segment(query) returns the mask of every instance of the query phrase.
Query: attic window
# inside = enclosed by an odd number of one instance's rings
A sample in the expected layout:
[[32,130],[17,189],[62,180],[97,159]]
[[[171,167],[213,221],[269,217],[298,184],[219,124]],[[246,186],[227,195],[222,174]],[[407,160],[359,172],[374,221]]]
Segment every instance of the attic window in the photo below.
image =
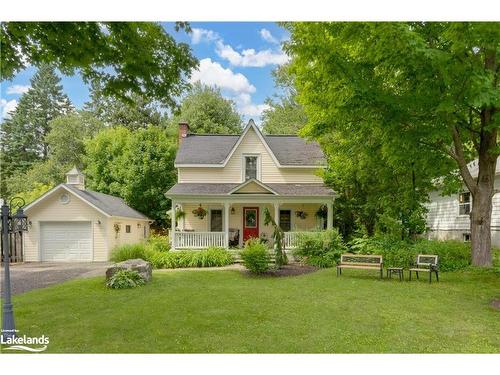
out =
[[471,210],[471,199],[470,192],[459,193],[459,215],[469,215]]
[[79,179],[77,175],[72,175],[68,176],[68,183],[73,184],[75,184],[79,183]]
[[257,172],[258,156],[245,156],[245,180],[253,179],[257,179]]

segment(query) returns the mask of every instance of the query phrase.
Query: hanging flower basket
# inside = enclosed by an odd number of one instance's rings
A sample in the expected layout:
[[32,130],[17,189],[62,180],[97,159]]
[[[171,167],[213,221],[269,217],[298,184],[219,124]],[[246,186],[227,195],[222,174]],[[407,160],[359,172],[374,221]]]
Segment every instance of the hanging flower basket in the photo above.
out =
[[323,205],[318,209],[318,211],[316,213],[316,217],[320,218],[321,219],[327,219],[327,210],[328,212],[327,206]]
[[195,217],[198,217],[201,221],[207,214],[207,209],[206,211],[203,207],[202,209],[201,203],[198,208],[195,209],[191,212],[193,213]]
[[296,217],[297,217],[303,220],[307,218],[308,214],[306,212],[302,211],[296,211]]

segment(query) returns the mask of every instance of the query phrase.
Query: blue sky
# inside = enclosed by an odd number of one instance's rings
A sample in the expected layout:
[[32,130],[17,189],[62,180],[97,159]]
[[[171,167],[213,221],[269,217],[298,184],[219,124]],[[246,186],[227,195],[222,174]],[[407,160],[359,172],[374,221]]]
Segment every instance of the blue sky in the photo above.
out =
[[[206,84],[219,87],[224,96],[235,101],[238,110],[245,120],[252,118],[260,123],[260,115],[265,108],[264,99],[273,95],[276,91],[271,73],[273,69],[287,61],[287,57],[281,50],[280,43],[288,38],[288,32],[274,23],[264,22],[191,22],[193,33],[187,34],[183,31],[175,32],[173,23],[163,23],[164,28],[180,42],[188,43],[191,47],[195,56],[201,61],[198,70],[193,72],[191,81],[200,81]],[[22,94],[29,88],[30,79],[36,70],[33,66],[28,68],[16,75],[12,81],[3,81],[0,88],[1,102],[1,113],[3,117],[15,107]],[[88,89],[79,76],[61,76],[64,90],[74,105],[79,109],[88,99]]]

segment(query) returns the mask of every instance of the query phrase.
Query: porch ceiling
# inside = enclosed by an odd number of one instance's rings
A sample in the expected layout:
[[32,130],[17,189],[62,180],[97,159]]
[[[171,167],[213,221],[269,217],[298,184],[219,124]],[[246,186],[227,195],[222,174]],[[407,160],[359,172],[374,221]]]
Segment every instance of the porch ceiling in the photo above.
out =
[[[208,197],[242,197],[261,196],[266,194],[259,193],[231,194],[241,184],[229,183],[178,183],[171,188],[165,195],[168,197]],[[322,198],[334,197],[335,193],[332,189],[322,184],[304,184],[282,183],[268,183],[264,185],[268,187],[275,193],[274,197],[306,197],[311,198],[315,197]]]

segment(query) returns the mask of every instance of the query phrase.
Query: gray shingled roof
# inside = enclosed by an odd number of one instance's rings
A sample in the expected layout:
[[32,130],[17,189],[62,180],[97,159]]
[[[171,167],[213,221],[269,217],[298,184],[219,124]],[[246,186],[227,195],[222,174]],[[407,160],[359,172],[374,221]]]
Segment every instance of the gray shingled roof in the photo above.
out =
[[[236,135],[197,135],[193,134],[183,139],[176,156],[175,164],[222,164],[238,140],[240,136]],[[281,165],[295,166],[306,165],[325,165],[326,161],[323,153],[318,143],[314,142],[307,142],[301,137],[290,135],[266,135],[264,138]]]
[[[184,195],[228,195],[229,192],[241,184],[227,183],[178,183],[171,188],[166,194],[167,196]],[[332,189],[322,184],[309,184],[277,183],[269,183],[264,185],[267,186],[277,193],[281,196],[333,196],[334,192]]]
[[80,190],[69,184],[62,184],[67,188],[82,198],[100,209],[110,216],[117,216],[130,218],[143,219],[149,220],[150,219],[146,216],[127,205],[123,199],[106,194],[87,190]]

